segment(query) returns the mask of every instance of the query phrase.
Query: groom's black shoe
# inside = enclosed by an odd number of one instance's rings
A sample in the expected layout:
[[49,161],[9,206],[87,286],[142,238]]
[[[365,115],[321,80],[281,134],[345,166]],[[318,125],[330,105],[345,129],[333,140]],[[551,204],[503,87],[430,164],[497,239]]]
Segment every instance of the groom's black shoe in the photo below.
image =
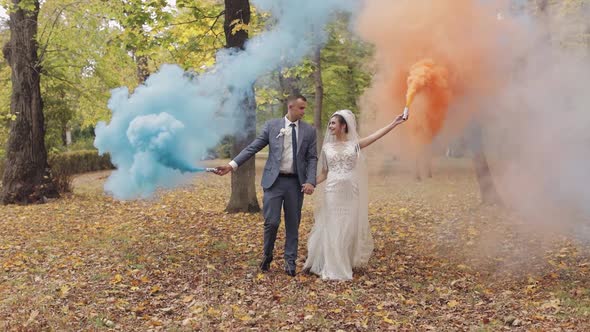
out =
[[296,275],[296,273],[295,262],[287,262],[286,260],[285,270],[286,274],[292,277],[295,277]]
[[272,256],[268,256],[264,255],[263,258],[263,259],[260,265],[260,269],[265,272],[269,271],[270,267],[270,263],[272,262],[273,258]]

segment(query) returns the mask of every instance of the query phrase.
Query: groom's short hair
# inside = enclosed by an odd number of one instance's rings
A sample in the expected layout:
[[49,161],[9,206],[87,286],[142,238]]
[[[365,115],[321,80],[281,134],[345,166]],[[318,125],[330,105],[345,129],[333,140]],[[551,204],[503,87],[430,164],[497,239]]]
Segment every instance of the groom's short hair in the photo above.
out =
[[287,103],[289,104],[299,99],[303,100],[303,101],[307,102],[307,100],[303,95],[299,94],[292,94],[287,97]]

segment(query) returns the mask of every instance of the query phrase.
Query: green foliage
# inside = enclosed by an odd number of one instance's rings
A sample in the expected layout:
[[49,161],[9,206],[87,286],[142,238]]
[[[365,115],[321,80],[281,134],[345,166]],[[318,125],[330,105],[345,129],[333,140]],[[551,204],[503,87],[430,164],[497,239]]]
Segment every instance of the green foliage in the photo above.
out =
[[223,28],[223,4],[216,1],[177,1],[177,10],[169,25],[164,32],[170,42],[160,49],[158,55],[153,59],[156,65],[167,62],[178,64],[186,70],[192,69],[196,72],[200,72],[212,66],[215,62],[215,54],[220,48],[224,47],[225,43]]
[[[6,153],[5,149],[6,143],[8,139],[8,135],[9,129],[8,131],[8,126],[3,124],[1,120],[0,123],[0,160],[4,159]],[[3,173],[0,173],[0,177],[1,175]]]
[[72,144],[67,147],[68,151],[85,150],[95,150],[94,143],[95,136],[94,133],[94,127],[92,126],[82,128],[80,127],[74,129],[71,134],[72,138]]
[[229,136],[225,136],[215,149],[215,154],[214,152],[215,157],[220,158],[227,159],[231,157],[231,150],[233,143],[232,138]]
[[26,12],[30,12],[35,10],[39,3],[39,0],[20,0],[17,5],[18,9],[22,10]]
[[[65,130],[84,131],[111,116],[107,105],[111,89],[126,85],[132,90],[138,85],[136,60],[139,55],[149,57],[149,70],[153,72],[164,63],[176,63],[186,70],[201,72],[214,65],[216,52],[225,45],[223,26],[224,2],[217,0],[176,0],[176,8],[169,7],[166,0],[47,0],[42,2],[39,17],[39,53],[42,66],[42,92],[47,133],[47,146],[49,151],[63,151]],[[334,110],[347,108],[359,113],[358,99],[370,83],[372,72],[367,65],[371,60],[373,47],[360,41],[349,32],[350,18],[341,14],[328,28],[329,36],[322,51],[322,76],[324,87],[323,122]],[[590,0],[548,0],[547,12],[553,26],[560,27],[559,42],[564,48],[588,51],[590,29],[584,13],[590,4]],[[260,79],[255,88],[259,123],[282,114],[284,110],[281,101],[285,96],[281,93],[276,71]],[[10,69],[5,61],[0,61],[0,159],[4,156],[10,121],[14,116],[10,111],[11,85]],[[301,65],[281,70],[284,77],[292,80],[309,100],[309,109],[306,120],[311,121],[315,90],[313,78],[314,63],[306,59]],[[275,22],[269,14],[252,8],[251,22],[247,27],[235,21],[233,29],[247,29],[251,37],[271,28]],[[79,137],[74,134],[71,149],[92,148],[93,136]],[[0,44],[4,45],[10,36],[6,23],[0,26]],[[18,6],[28,10],[34,8],[36,0],[21,0]],[[15,8],[12,0],[0,0],[0,4],[9,11]],[[534,6],[539,3],[531,0],[528,5]]]
[[256,100],[258,111],[263,112],[269,107],[271,107],[282,97],[279,91],[270,87],[266,86],[259,86],[255,88]]
[[323,49],[321,58],[322,64],[322,77],[324,88],[324,97],[322,121],[327,124],[329,115],[340,109],[349,109],[358,114],[359,110],[358,100],[370,83],[372,74],[367,65],[371,60],[373,53],[373,49],[371,45],[363,42],[348,31],[349,17],[343,17],[329,26],[330,37],[327,43]]
[[[322,122],[326,124],[330,115],[338,109],[349,109],[358,114],[359,110],[358,99],[369,85],[372,74],[367,65],[373,54],[372,46],[362,42],[348,30],[349,22],[349,17],[343,15],[328,27],[329,37],[322,51],[321,61],[324,92]],[[259,124],[273,117],[280,116],[283,107],[279,100],[286,97],[281,94],[279,84],[267,77],[259,80],[256,94],[258,109],[258,119]],[[283,77],[292,79],[295,85],[308,99],[308,112],[306,112],[305,120],[313,123],[313,114],[315,91],[315,83],[313,77],[315,65],[311,60],[306,59],[299,65],[281,70]],[[275,81],[278,75],[272,76]]]
[[14,115],[10,114],[6,115],[1,115],[0,113],[0,159],[3,159],[5,156],[5,150],[6,144],[8,140],[9,128],[9,123],[14,120]]
[[54,148],[63,149],[66,130],[73,127],[94,125],[97,121],[108,119],[109,113],[106,105],[111,89],[123,85],[132,86],[136,84],[133,63],[125,49],[113,42],[120,31],[105,14],[108,4],[97,0],[76,1],[68,0],[56,0],[43,3],[39,19],[39,31],[40,57],[43,69],[42,90],[46,123],[46,144],[50,150]]
[[[44,113],[46,121],[46,144],[49,151],[65,151],[64,140],[66,130],[74,128],[88,128],[100,121],[109,119],[110,113],[107,104],[111,89],[124,86],[134,89],[137,85],[137,68],[135,57],[146,54],[150,60],[151,72],[164,63],[178,63],[184,68],[200,71],[213,64],[216,51],[223,46],[223,5],[216,1],[178,1],[176,10],[168,8],[166,0],[119,0],[115,1],[93,0],[51,0],[43,2],[39,17],[39,31],[38,35],[40,60],[42,64],[42,94],[44,101]],[[3,153],[7,137],[7,121],[10,117],[10,69],[4,61],[0,61],[0,157]],[[91,147],[91,139],[84,139],[81,143],[74,137],[74,145],[68,148]],[[4,44],[9,38],[8,26],[0,26],[0,41]],[[6,7],[10,2],[3,0],[2,4]]]
[[14,5],[13,1],[9,0],[0,0],[0,7],[1,7],[5,10],[7,14],[14,8]]
[[301,64],[293,67],[283,69],[282,72],[283,77],[288,78],[295,78],[300,79],[310,77],[313,73],[314,69],[314,65],[309,59],[305,59]]
[[67,147],[69,152],[70,151],[85,150],[89,150],[96,149],[94,146],[94,139],[92,138],[81,138],[83,139],[73,140],[72,144]]
[[0,114],[0,121],[12,121],[16,120],[16,115],[14,114]]
[[[11,83],[11,70],[2,55],[0,58],[0,160],[5,157],[5,151],[6,143],[8,138],[9,126],[10,121],[14,120],[16,116],[12,114],[10,109],[12,84]],[[9,29],[0,29],[0,44],[3,45],[9,40]]]
[[168,3],[164,0],[110,0],[110,13],[113,19],[119,23],[123,29],[116,39],[136,56],[143,55],[150,55],[155,47],[163,46],[170,42],[167,35],[160,32],[168,26],[172,18],[172,14],[166,10]]
[[99,156],[97,150],[82,150],[80,151],[50,154],[48,158],[48,162],[51,167],[52,179],[60,193],[70,192],[72,189],[72,185],[73,175],[81,173],[102,170],[106,170],[113,169],[113,166],[108,155]]
[[[114,169],[108,154],[100,156],[97,150],[78,150],[80,151],[62,152],[57,152],[49,153],[48,158],[48,162],[51,168],[52,176],[53,180],[57,185],[60,192],[68,192],[71,188],[71,182],[73,175],[88,172]],[[0,180],[4,171],[6,159],[0,158]]]
[[245,31],[249,33],[250,33],[250,29],[251,30],[249,25],[244,23],[243,20],[240,19],[236,19],[230,23],[231,30],[231,34],[234,35],[240,31]]
[[49,165],[51,166],[52,172],[64,174],[75,174],[87,172],[112,169],[114,168],[111,162],[108,154],[100,156],[97,150],[81,150],[75,151],[49,154],[48,161]]

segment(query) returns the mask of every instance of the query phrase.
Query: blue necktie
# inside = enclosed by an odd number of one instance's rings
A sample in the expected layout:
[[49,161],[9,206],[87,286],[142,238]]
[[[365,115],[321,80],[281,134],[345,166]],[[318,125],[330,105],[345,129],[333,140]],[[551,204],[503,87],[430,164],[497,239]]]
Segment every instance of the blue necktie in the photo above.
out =
[[296,174],[297,174],[297,162],[296,158],[297,154],[297,136],[295,128],[296,128],[296,124],[295,123],[291,123],[290,126],[291,126],[292,136],[292,141],[293,161],[293,173]]

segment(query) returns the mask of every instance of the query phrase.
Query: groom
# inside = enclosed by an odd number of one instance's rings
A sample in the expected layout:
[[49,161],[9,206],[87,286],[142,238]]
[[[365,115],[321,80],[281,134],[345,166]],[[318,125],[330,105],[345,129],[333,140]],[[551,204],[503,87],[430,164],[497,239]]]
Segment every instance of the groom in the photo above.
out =
[[286,237],[284,254],[286,274],[294,277],[296,273],[295,263],[297,256],[299,227],[304,193],[309,195],[313,193],[316,182],[317,152],[317,141],[315,128],[302,121],[307,105],[307,99],[300,95],[295,95],[288,98],[288,112],[284,118],[270,120],[266,122],[259,136],[227,165],[217,167],[217,174],[222,175],[235,170],[267,145],[269,145],[268,159],[264,168],[261,184],[264,191],[263,203],[264,227],[264,255],[259,268],[263,271],[268,271],[273,258],[273,251],[281,216],[281,206],[284,210]]

